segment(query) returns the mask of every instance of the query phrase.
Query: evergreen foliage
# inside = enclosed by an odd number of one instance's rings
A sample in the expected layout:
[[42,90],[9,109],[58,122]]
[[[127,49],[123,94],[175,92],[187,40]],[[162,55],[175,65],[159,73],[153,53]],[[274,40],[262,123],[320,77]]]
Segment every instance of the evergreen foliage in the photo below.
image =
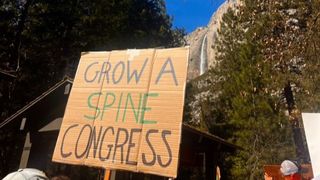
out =
[[[319,112],[319,86],[317,82],[320,77],[317,72],[320,64],[317,54],[319,46],[319,1],[292,0],[288,1],[242,0],[240,6],[227,12],[224,16],[219,32],[216,57],[218,65],[203,76],[191,82],[189,88],[194,92],[206,92],[208,96],[200,100],[205,113],[201,123],[197,125],[201,128],[205,124],[207,129],[215,134],[228,139],[245,149],[227,159],[232,165],[229,172],[230,179],[263,179],[263,165],[272,164],[279,164],[285,159],[297,159],[297,155],[292,132],[292,124],[293,120],[301,121],[300,111]],[[294,96],[293,103],[287,96],[284,89],[289,87]],[[200,83],[208,82],[205,87],[196,86]],[[292,107],[288,107],[291,103]]]
[[248,179],[263,179],[263,165],[267,164],[280,163],[282,159],[293,157],[294,150],[292,144],[292,140],[290,132],[290,127],[283,111],[278,105],[279,100],[277,94],[270,89],[270,85],[273,83],[270,74],[272,67],[269,63],[264,63],[264,57],[262,53],[263,44],[259,42],[258,35],[262,34],[265,29],[261,24],[264,24],[262,19],[256,20],[256,16],[250,14],[252,7],[249,6],[239,10],[239,16],[230,11],[225,15],[223,24],[220,31],[221,38],[218,44],[218,53],[217,58],[219,63],[213,75],[222,79],[215,85],[219,87],[220,95],[218,99],[223,102],[222,108],[225,122],[232,128],[228,134],[231,141],[244,148],[244,151],[239,151],[235,156],[230,159],[233,163],[231,174],[233,178],[239,178],[248,177]]
[[185,33],[183,29],[172,29],[171,18],[167,15],[164,1],[152,0],[20,0],[16,1],[8,0],[2,0],[0,6],[0,98],[2,113],[0,117],[2,119],[8,116],[60,80],[66,75],[73,77],[81,52],[87,51],[138,48],[169,47],[182,45],[182,38]]

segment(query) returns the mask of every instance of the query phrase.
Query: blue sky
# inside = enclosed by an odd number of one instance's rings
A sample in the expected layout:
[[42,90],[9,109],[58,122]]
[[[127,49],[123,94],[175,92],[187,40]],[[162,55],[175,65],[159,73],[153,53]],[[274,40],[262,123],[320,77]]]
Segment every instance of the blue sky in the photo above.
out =
[[185,28],[188,33],[191,32],[200,26],[206,26],[208,23],[212,15],[216,10],[225,0],[165,0],[166,2],[167,10],[169,15],[173,17],[173,25],[174,27]]

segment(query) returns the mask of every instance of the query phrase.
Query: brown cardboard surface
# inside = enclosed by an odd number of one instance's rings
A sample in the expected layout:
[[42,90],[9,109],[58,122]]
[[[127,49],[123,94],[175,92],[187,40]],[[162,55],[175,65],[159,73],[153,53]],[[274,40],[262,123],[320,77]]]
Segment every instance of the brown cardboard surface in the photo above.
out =
[[178,164],[184,96],[186,80],[189,48],[185,48],[132,50],[103,52],[91,52],[82,54],[67,106],[65,114],[53,156],[53,161],[63,163],[102,167],[109,169],[118,169],[155,174],[163,176],[176,177]]

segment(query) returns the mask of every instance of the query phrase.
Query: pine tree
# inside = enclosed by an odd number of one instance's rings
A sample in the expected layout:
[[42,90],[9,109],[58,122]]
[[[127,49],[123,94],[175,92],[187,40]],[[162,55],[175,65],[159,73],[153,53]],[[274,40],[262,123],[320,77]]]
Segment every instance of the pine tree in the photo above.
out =
[[233,131],[229,135],[229,139],[244,148],[245,150],[238,153],[230,159],[234,164],[231,170],[232,177],[235,178],[249,177],[249,179],[263,179],[263,165],[269,164],[280,163],[283,159],[294,157],[294,151],[291,130],[284,110],[281,105],[281,92],[278,92],[284,85],[280,88],[275,84],[273,76],[274,66],[277,62],[270,62],[266,60],[264,38],[270,36],[269,32],[271,29],[268,25],[275,22],[269,19],[274,16],[266,9],[272,5],[265,2],[260,2],[245,1],[241,7],[235,12],[229,11],[224,18],[220,33],[217,58],[219,61],[215,76],[222,80],[215,85],[219,87],[219,101],[223,103],[222,107],[225,121],[232,127],[229,131]]
[[[0,93],[1,107],[3,111],[2,119],[12,113],[20,107],[43,92],[66,75],[73,76],[81,53],[85,51],[104,50],[135,48],[143,48],[177,46],[181,45],[180,41],[184,33],[183,30],[172,28],[171,20],[166,11],[164,1],[146,0],[141,1],[133,0],[94,0],[90,1],[86,0],[82,1],[74,0],[35,0],[15,1],[5,0],[0,2],[0,70],[6,74],[0,73],[0,77],[6,77],[0,85]],[[7,79],[8,74],[14,77]]]
[[302,58],[306,61],[303,65],[303,69],[302,74],[299,78],[299,80],[301,87],[295,94],[296,100],[298,105],[302,112],[314,112],[319,113],[320,107],[320,87],[318,82],[320,82],[319,68],[320,64],[320,58],[319,54],[320,44],[320,1],[310,1],[310,5],[311,11],[307,24],[307,29],[305,33],[307,35],[304,37],[305,45],[305,51],[303,51]]

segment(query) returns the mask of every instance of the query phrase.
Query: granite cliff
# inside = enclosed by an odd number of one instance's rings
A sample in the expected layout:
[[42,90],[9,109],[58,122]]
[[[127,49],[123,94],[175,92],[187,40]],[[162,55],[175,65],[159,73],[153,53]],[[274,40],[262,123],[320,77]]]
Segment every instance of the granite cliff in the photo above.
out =
[[239,0],[226,0],[217,10],[212,16],[207,26],[205,27],[200,27],[185,37],[188,46],[190,44],[190,56],[189,60],[188,79],[189,80],[193,79],[201,75],[207,71],[209,67],[214,67],[215,63],[215,44],[218,34],[218,30],[224,13],[226,13],[229,8],[235,8],[239,4]]
[[[236,8],[240,4],[240,0],[227,0],[222,4],[212,16],[207,26],[205,27],[200,27],[185,37],[185,40],[190,47],[189,65],[188,72],[188,81],[192,80],[200,76],[206,72],[210,67],[214,67],[216,63],[215,57],[216,49],[215,44],[217,40],[218,36],[218,31],[222,22],[222,18],[229,8]],[[191,124],[199,127],[202,126],[200,121],[204,118],[209,118],[204,107],[201,102],[205,99],[216,98],[216,95],[211,94],[211,92],[207,90],[203,90],[199,91],[201,89],[207,89],[206,87],[213,83],[210,79],[200,78],[196,81],[192,81],[189,85],[189,89],[186,96],[186,101],[189,110],[186,111],[187,116],[186,121]]]

